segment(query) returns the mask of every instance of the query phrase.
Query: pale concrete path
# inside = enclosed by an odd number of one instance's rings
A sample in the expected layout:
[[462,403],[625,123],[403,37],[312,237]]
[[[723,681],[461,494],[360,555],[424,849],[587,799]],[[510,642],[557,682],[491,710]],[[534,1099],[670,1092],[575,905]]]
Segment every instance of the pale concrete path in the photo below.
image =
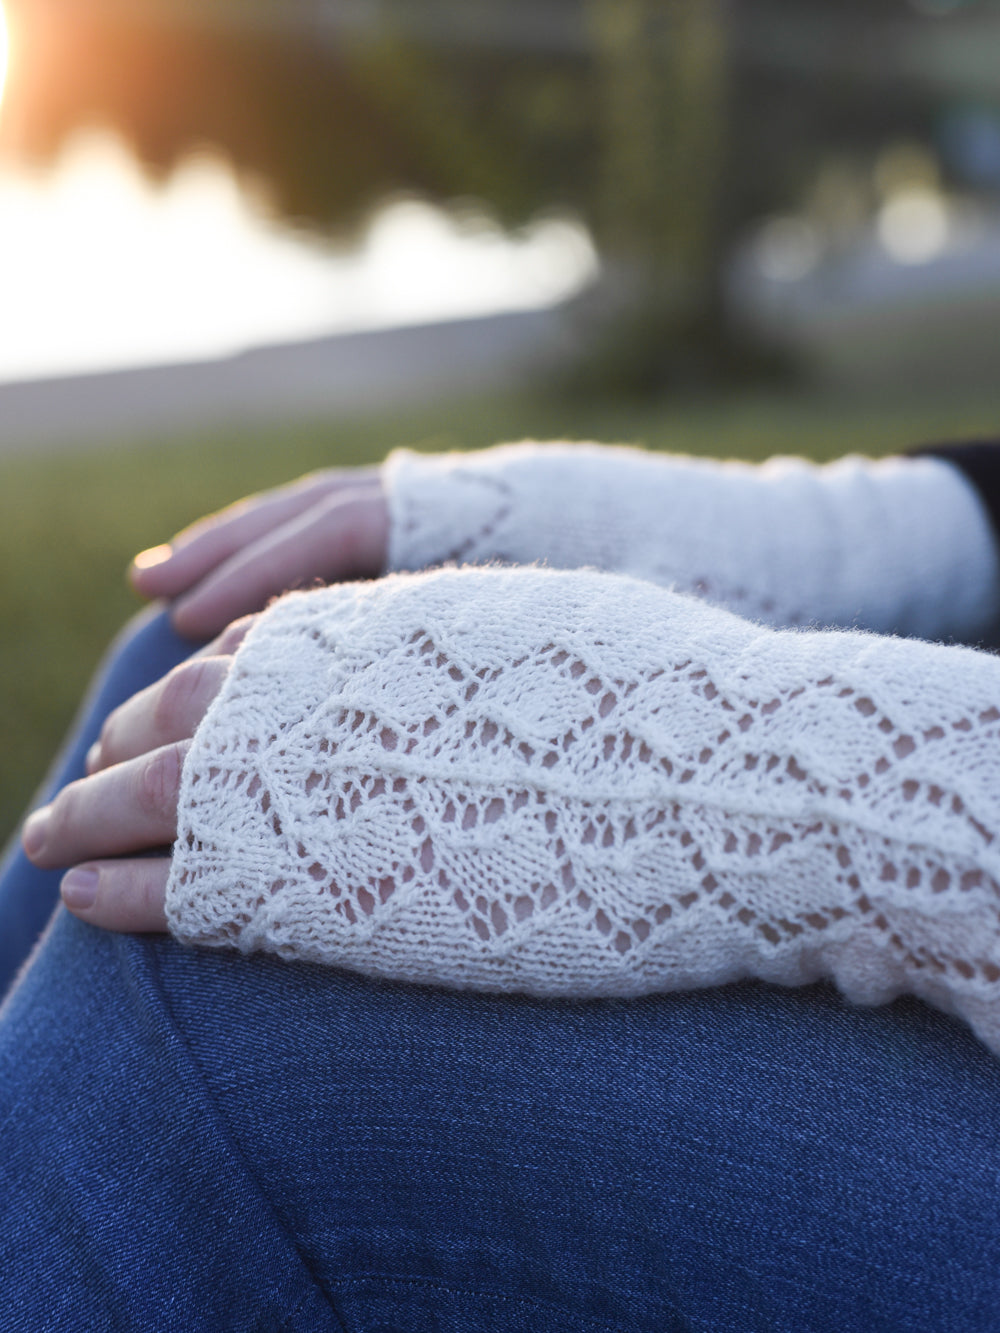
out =
[[563,309],[508,314],[420,326],[333,336],[317,340],[259,348],[222,360],[14,383],[0,384],[0,455],[152,437],[208,427],[335,417],[415,404],[448,395],[512,387],[559,367],[570,353],[572,337]]

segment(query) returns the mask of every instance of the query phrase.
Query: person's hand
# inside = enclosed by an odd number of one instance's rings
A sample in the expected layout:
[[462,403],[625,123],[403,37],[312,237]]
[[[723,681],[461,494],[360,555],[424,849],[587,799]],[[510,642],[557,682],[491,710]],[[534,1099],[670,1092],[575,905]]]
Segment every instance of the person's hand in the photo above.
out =
[[[228,675],[235,651],[255,619],[248,617],[232,625],[208,647],[111,713],[87,758],[88,776],[65,787],[51,804],[35,812],[26,822],[21,839],[27,856],[40,868],[72,867],[62,880],[61,895],[67,908],[86,922],[114,930],[145,932],[166,930],[164,903],[170,864],[169,845],[176,835],[178,795],[184,758],[195,730]],[[163,855],[130,858],[128,854],[166,848]]]
[[186,528],[170,543],[139,553],[130,570],[131,583],[143,597],[169,599],[171,620],[179,633],[198,640],[214,635],[238,616],[262,609],[273,595],[319,580],[327,582],[380,575],[387,560],[389,517],[383,486],[377,468],[344,471],[330,470],[311,474],[287,486],[245,499]]

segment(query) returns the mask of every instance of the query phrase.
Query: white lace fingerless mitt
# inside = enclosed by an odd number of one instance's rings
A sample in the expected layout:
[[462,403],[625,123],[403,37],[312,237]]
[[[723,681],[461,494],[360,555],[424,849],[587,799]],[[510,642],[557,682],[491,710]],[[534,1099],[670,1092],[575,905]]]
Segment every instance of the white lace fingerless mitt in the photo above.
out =
[[776,625],[834,625],[938,639],[980,640],[1000,614],[1000,573],[991,523],[975,489],[957,468],[937,459],[845,459],[822,467],[797,459],[777,459],[760,466],[597,446],[520,444],[471,453],[428,456],[397,450],[383,469],[392,516],[389,568],[415,570],[446,563],[545,563],[555,568],[593,567],[630,574],[700,596],[752,619]]
[[262,617],[239,650],[227,683],[198,731],[186,762],[168,899],[169,928],[183,942],[259,950],[404,980],[555,996],[624,996],[712,985],[750,976],[792,985],[830,976],[852,1000],[875,1004],[909,991],[963,1017],[1000,1054],[1000,659],[970,650],[851,633],[774,631],[644,582],[587,572],[463,568],[286,596]]

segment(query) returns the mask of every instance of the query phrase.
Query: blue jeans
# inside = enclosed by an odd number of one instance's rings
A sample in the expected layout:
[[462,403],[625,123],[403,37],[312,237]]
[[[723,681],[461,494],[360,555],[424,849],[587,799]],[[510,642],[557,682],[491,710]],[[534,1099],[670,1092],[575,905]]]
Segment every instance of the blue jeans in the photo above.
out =
[[[327,969],[183,948],[166,938],[114,936],[83,925],[59,909],[0,1012],[0,1330],[333,1330],[372,1333],[768,1331],[971,1333],[1000,1327],[1000,1065],[958,1024],[912,1001],[870,1011],[851,1008],[824,986],[793,992],[753,984],[629,1002],[547,1003],[382,984]],[[190,651],[159,618],[118,642],[55,781],[73,776],[105,710]],[[56,881],[13,856],[0,881],[3,938],[23,945],[52,903]]]

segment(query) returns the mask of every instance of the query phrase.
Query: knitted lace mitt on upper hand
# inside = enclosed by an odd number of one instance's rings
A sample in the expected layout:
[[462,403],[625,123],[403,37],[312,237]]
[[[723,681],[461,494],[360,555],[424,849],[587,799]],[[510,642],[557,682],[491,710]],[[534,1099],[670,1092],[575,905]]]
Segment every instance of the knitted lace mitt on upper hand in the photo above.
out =
[[993,528],[976,490],[958,469],[935,458],[872,460],[854,456],[820,467],[798,459],[776,459],[759,466],[600,446],[523,444],[427,457],[401,450],[391,455],[383,471],[392,514],[389,568],[417,570],[445,563],[546,563],[555,568],[592,567],[630,574],[695,594],[750,618],[777,625],[830,625],[976,642],[993,628],[1000,606],[1000,578]]
[[1000,1052],[1000,659],[968,650],[850,633],[774,631],[647,583],[595,573],[466,568],[286,596],[262,617],[239,650],[226,685],[199,729],[186,761],[167,905],[171,931],[184,942],[266,950],[392,978],[556,996],[623,996],[711,985],[749,976],[792,985],[831,976],[854,1001],[876,1004],[907,990],[963,1017]]

